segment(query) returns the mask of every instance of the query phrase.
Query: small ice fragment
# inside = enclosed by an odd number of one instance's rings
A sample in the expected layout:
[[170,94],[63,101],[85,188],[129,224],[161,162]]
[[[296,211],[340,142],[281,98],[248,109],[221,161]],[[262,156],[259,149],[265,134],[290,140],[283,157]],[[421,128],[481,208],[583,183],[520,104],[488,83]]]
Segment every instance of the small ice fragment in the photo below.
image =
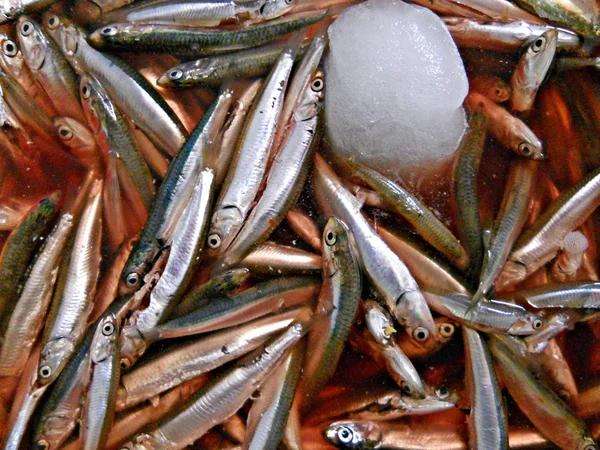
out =
[[365,163],[389,176],[409,175],[413,169],[434,166],[446,160],[454,153],[466,126],[465,115],[462,104],[468,90],[468,83],[463,64],[456,47],[443,22],[429,10],[407,4],[400,0],[369,0],[344,11],[329,29],[330,51],[325,64],[327,78],[326,111],[327,134],[329,142],[335,150],[345,157],[355,156],[358,161]]

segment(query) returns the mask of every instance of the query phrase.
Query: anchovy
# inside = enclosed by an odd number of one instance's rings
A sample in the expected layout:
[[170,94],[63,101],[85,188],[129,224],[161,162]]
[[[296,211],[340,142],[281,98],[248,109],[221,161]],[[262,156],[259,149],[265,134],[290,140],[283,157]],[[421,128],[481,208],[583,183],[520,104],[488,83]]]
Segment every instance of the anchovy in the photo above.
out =
[[492,300],[479,302],[473,309],[469,310],[470,300],[470,295],[446,292],[438,289],[426,288],[423,293],[430,307],[441,314],[451,317],[461,323],[479,331],[500,333],[516,335],[531,335],[536,333],[545,325],[542,317],[514,304]]
[[101,155],[93,134],[86,125],[70,117],[53,117],[53,124],[56,129],[57,135],[86,169],[91,170],[98,171],[101,166]]
[[559,25],[572,30],[583,36],[592,38],[600,36],[600,26],[597,15],[581,9],[580,3],[574,2],[570,0],[559,0],[555,1],[545,0],[520,0],[517,2],[526,8],[533,11],[540,17],[545,18]]
[[534,308],[576,308],[574,309],[589,308],[596,309],[600,308],[600,282],[592,282],[582,281],[580,282],[574,282],[548,285],[534,288],[516,291],[516,292],[502,295],[502,298],[513,300],[521,299],[525,301]]
[[511,96],[511,87],[504,80],[494,75],[474,74],[469,76],[469,84],[470,90],[476,91],[497,103],[502,103],[508,100]]
[[320,232],[312,218],[307,214],[297,208],[290,208],[286,214],[286,219],[289,225],[296,234],[301,237],[303,241],[310,245],[312,249],[319,253],[321,252],[321,243]]
[[469,429],[469,439],[471,448],[491,450],[498,449],[508,449],[508,420],[504,404],[494,369],[490,352],[485,341],[478,332],[467,327],[463,327],[463,338],[465,347],[466,363],[466,383],[469,394],[471,409],[468,421]]
[[313,174],[312,186],[318,203],[328,215],[336,216],[346,224],[354,237],[353,245],[355,245],[361,266],[383,297],[389,309],[402,326],[406,327],[409,334],[418,341],[432,344],[437,339],[437,331],[431,313],[416,282],[402,260],[396,256],[371,227],[368,222],[360,213],[360,205],[353,195],[344,188],[337,175],[318,153],[315,156],[315,170]]
[[313,13],[309,13],[268,22],[254,26],[247,27],[241,26],[236,29],[228,30],[205,28],[193,28],[171,24],[167,25],[148,23],[141,24],[124,22],[107,25],[91,33],[89,40],[98,48],[127,51],[138,51],[168,53],[183,56],[190,56],[195,57],[235,51],[260,46],[280,37],[323,20],[327,16],[324,12],[318,11]]
[[268,275],[279,274],[277,275],[306,274],[311,274],[322,269],[322,260],[321,255],[313,253],[297,248],[274,243],[275,242],[265,242],[254,249],[241,261],[240,265],[248,268],[252,273]]
[[351,247],[349,232],[345,225],[333,216],[328,222],[323,232],[323,281],[313,321],[314,325],[308,336],[306,357],[303,367],[303,373],[297,393],[302,399],[300,410],[307,410],[320,390],[325,386],[335,371],[353,322],[357,312],[362,289],[360,267]]

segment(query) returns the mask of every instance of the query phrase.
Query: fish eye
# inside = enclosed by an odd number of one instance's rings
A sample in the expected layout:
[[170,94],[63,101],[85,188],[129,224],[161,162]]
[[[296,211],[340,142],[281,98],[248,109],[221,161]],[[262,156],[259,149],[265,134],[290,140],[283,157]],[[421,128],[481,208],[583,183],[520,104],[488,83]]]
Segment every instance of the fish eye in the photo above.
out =
[[208,238],[208,244],[211,249],[216,249],[220,247],[221,243],[221,239],[218,234],[214,233],[215,234],[211,234]]
[[103,29],[102,28],[101,34],[104,36],[114,36],[117,32],[117,28],[115,27],[107,27]]
[[291,4],[295,1],[293,0],[285,0],[285,3],[287,4]]
[[528,156],[532,154],[532,151],[530,147],[527,143],[521,143],[518,148],[520,153],[524,155],[524,156]]
[[453,335],[455,331],[455,328],[453,324],[449,323],[444,323],[440,325],[439,329],[439,333],[444,337],[449,337]]
[[537,330],[538,329],[540,329],[543,325],[543,320],[541,319],[535,319],[532,324],[533,328]]
[[346,444],[350,443],[352,441],[353,433],[348,427],[342,427],[338,432],[338,437],[341,443]]
[[500,88],[497,88],[496,91],[496,95],[500,96],[501,94],[502,96],[502,92]]
[[441,387],[437,389],[436,388],[435,392],[437,396],[441,399],[447,398],[450,394],[449,390],[445,387]]
[[133,272],[129,274],[128,274],[125,280],[127,285],[130,287],[133,287],[137,285],[139,281],[139,276],[137,273]]
[[72,132],[69,128],[65,126],[61,126],[60,128],[59,126],[58,132],[60,136],[63,140],[69,140],[73,137],[73,133]]
[[115,329],[114,325],[111,323],[107,323],[103,325],[102,330],[102,334],[107,337],[112,335],[114,333]]
[[86,99],[90,97],[91,93],[91,87],[87,84],[85,84],[82,88],[81,92],[84,99]]
[[177,69],[172,71],[171,71],[168,76],[170,80],[177,80],[183,77],[183,71],[179,69]]
[[45,365],[40,368],[39,373],[40,376],[45,379],[50,377],[52,373],[52,370],[50,366],[46,365]]
[[426,340],[429,334],[429,333],[425,328],[421,327],[417,327],[413,332],[412,335],[414,339],[418,341],[422,341]]
[[319,78],[315,78],[311,83],[311,88],[314,92],[318,92],[322,91],[324,87],[324,83],[322,78],[318,77]]
[[537,53],[538,52],[542,49],[545,43],[545,39],[543,37],[539,37],[541,38],[536,39],[533,44],[532,46],[532,50]]
[[410,386],[406,381],[402,381],[400,387],[401,385],[401,389],[407,394],[410,395],[412,394],[412,390]]
[[331,246],[335,244],[337,242],[337,238],[336,234],[331,231],[328,231],[325,237],[325,241],[327,245]]
[[48,27],[51,29],[54,29],[58,27],[59,23],[59,18],[55,15],[50,17],[47,23],[48,23]]
[[36,450],[47,450],[51,447],[50,446],[49,442],[43,439],[42,439],[36,442]]
[[124,358],[120,360],[120,365],[121,369],[126,370],[130,367],[131,367],[131,363],[130,362],[127,358]]
[[16,44],[12,40],[8,39],[3,42],[3,50],[4,54],[11,57],[16,55],[18,51]]
[[31,22],[27,21],[28,22],[24,22],[21,26],[21,34],[25,36],[29,36],[33,31],[33,26]]

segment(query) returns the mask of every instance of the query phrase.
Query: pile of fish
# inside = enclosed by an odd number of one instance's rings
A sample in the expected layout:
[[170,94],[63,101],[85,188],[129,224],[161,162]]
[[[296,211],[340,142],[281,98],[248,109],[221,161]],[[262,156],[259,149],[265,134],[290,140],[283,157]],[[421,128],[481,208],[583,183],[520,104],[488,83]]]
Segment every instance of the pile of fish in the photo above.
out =
[[598,84],[584,79],[597,65],[593,38],[600,34],[595,1],[520,0],[522,8],[505,0],[422,1],[443,17],[462,53],[470,76],[469,125],[452,166],[450,201],[433,211],[435,197],[353,161],[334,157],[323,138],[323,101],[328,83],[319,66],[327,50],[327,27],[350,2],[279,0],[145,0],[126,6],[120,0],[78,1],[66,6],[45,0],[7,0],[1,5],[0,66],[0,229],[0,441],[5,449],[244,449],[468,449],[597,449],[598,423],[587,422],[599,413],[597,387],[579,394],[574,373],[588,378],[594,363],[572,333],[584,333],[596,345],[600,284],[597,271],[595,210],[600,203],[600,111],[591,96],[568,95],[581,87],[600,98]]

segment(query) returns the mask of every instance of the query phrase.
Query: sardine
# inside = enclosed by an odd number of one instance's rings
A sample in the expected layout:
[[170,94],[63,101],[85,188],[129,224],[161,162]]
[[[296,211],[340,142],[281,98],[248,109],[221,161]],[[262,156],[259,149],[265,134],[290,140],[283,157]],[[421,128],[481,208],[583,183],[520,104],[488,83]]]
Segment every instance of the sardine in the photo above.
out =
[[468,311],[470,303],[470,296],[464,294],[445,292],[439,289],[425,288],[423,293],[429,305],[432,309],[478,331],[519,335],[531,335],[537,333],[544,325],[544,319],[540,316],[530,312],[519,306],[509,303],[492,300],[479,302],[474,308]]
[[466,102],[467,107],[473,111],[479,108],[488,117],[488,129],[491,135],[504,146],[510,149],[518,155],[535,160],[544,159],[546,156],[543,150],[541,142],[525,123],[513,116],[500,106],[482,95],[475,92],[472,92],[467,95]]
[[551,284],[530,289],[520,290],[513,293],[504,294],[500,297],[511,300],[524,300],[530,305],[535,308],[589,308],[596,309],[600,308],[600,283],[583,281],[581,282],[575,282],[556,284]]
[[[86,125],[70,117],[53,117],[53,123],[57,131],[57,135],[86,169],[98,171],[102,164],[100,151],[97,145],[93,134]],[[85,124],[88,124],[86,119]]]
[[263,24],[247,27],[242,26],[231,30],[204,28],[192,28],[183,26],[148,23],[143,24],[126,22],[110,24],[94,31],[89,37],[89,41],[98,48],[126,51],[133,51],[156,52],[195,57],[239,50],[260,46],[280,37],[323,20],[326,16],[326,12],[318,11],[267,22]]
[[24,59],[32,74],[49,96],[58,115],[70,117],[80,122],[85,122],[85,116],[79,101],[78,86],[75,73],[53,40],[47,36],[39,24],[27,16],[21,16],[18,21],[17,28],[17,34]]
[[327,383],[334,373],[357,312],[361,294],[361,274],[358,261],[351,246],[349,232],[345,225],[333,216],[328,222],[323,232],[323,282],[313,321],[314,325],[308,336],[306,357],[303,367],[303,373],[298,390],[298,394],[302,400],[300,410],[308,410],[318,393]]
[[208,239],[208,246],[220,255],[230,246],[241,228],[259,191],[266,169],[266,163],[273,141],[283,102],[284,95],[295,57],[295,48],[291,47],[282,53],[264,85],[260,96],[254,103],[237,145],[236,154],[214,209]]
[[578,418],[558,396],[542,383],[537,380],[530,372],[517,362],[510,352],[502,343],[492,340],[489,345],[497,365],[497,368],[511,395],[523,412],[542,434],[563,449],[594,450],[598,448],[582,420]]
[[538,89],[546,77],[554,58],[556,51],[558,36],[558,30],[553,29],[544,33],[532,42],[522,56],[511,78],[510,83],[512,94],[510,98],[510,105],[511,111],[518,113],[526,113],[532,109]]
[[480,270],[483,259],[483,250],[481,221],[478,207],[477,178],[481,161],[486,136],[487,118],[480,110],[476,109],[472,112],[469,122],[469,127],[462,139],[453,166],[452,194],[456,212],[458,234],[468,254],[470,263],[469,273],[473,278]]
[[382,295],[387,306],[394,316],[413,338],[424,343],[433,343],[437,338],[437,331],[430,312],[416,282],[401,259],[397,257],[371,227],[368,222],[360,213],[360,204],[342,185],[338,177],[320,155],[316,153],[312,185],[317,202],[328,215],[337,217],[345,223],[354,237],[353,244],[357,250],[361,266],[376,288]]
[[308,176],[313,153],[320,140],[320,122],[319,118],[324,91],[324,82],[322,72],[318,71],[312,76],[311,82],[302,96],[299,106],[294,112],[290,125],[291,129],[287,139],[277,151],[272,165],[266,179],[266,185],[257,203],[248,216],[236,237],[216,264],[220,263],[228,267],[238,262],[248,254],[252,248],[264,242],[275,230],[283,220],[287,209],[296,202]]
[[120,326],[117,317],[113,314],[108,314],[101,320],[96,329],[90,350],[90,368],[91,374],[86,401],[82,412],[81,429],[82,449],[87,450],[99,449],[105,447],[114,416],[117,390],[119,381],[119,356],[118,339]]
[[390,205],[392,211],[406,219],[426,241],[443,254],[455,265],[460,269],[464,270],[469,267],[469,257],[460,242],[435,214],[416,196],[369,167],[349,161],[350,169],[359,179],[367,184],[378,193],[386,203]]
[[44,27],[48,34],[53,38],[64,55],[79,75],[88,72],[94,75],[106,90],[112,101],[140,127],[157,146],[172,156],[176,155],[184,145],[187,133],[180,121],[163,99],[139,73],[123,61],[113,56],[109,56],[101,53],[92,48],[87,42],[85,33],[72,24],[66,25],[57,15],[46,15],[44,19]]
[[62,289],[55,297],[44,335],[43,344],[38,371],[38,384],[47,385],[53,383],[63,369],[79,343],[84,337],[87,320],[92,307],[92,301],[95,291],[100,268],[101,255],[100,250],[102,234],[102,181],[95,181],[89,194],[85,208],[81,216],[74,239],[73,248],[69,257],[70,261]]
[[485,251],[483,265],[480,276],[478,289],[472,300],[472,304],[479,302],[488,292],[501,272],[513,246],[527,220],[527,211],[533,191],[537,170],[537,163],[533,161],[524,159],[519,159],[512,162],[506,181],[501,205],[491,233],[490,242]]
[[12,231],[4,244],[0,253],[0,317],[4,321],[5,314],[12,312],[18,299],[18,295],[21,289],[21,284],[24,279],[27,268],[41,240],[42,235],[57,210],[57,204],[60,198],[60,192],[56,191],[33,207],[23,219],[21,223]]
[[583,224],[600,203],[600,169],[596,169],[588,174],[579,182],[561,193],[561,195],[549,205],[544,213],[537,219],[535,223],[522,234],[516,242],[502,273],[496,283],[497,290],[506,289],[521,281],[541,267],[554,257],[568,233],[576,229]]
[[139,449],[166,449],[174,450],[183,448],[199,438],[215,425],[224,421],[235,413],[274,370],[280,361],[302,337],[309,327],[310,321],[306,319],[294,324],[280,336],[270,341],[263,351],[251,354],[186,401],[176,412],[148,430],[137,435],[121,448],[130,450]]
[[546,19],[566,28],[574,31],[583,36],[592,38],[600,36],[600,26],[597,15],[590,11],[585,11],[580,7],[581,3],[568,0],[551,1],[549,0],[518,0],[518,3],[523,5],[526,8],[535,12],[538,16]]
[[303,241],[310,245],[312,249],[319,253],[321,252],[321,243],[320,232],[312,218],[298,208],[290,208],[286,214],[286,220],[293,231],[301,237]]
[[485,341],[478,332],[467,327],[463,327],[463,335],[466,359],[466,383],[471,405],[471,409],[468,421],[470,448],[483,450],[508,449],[508,419],[498,382],[494,369],[490,352]]
[[270,275],[311,274],[321,270],[322,264],[322,259],[321,255],[313,253],[294,247],[277,244],[273,242],[265,242],[254,249],[241,261],[240,265],[248,268],[252,273]]

